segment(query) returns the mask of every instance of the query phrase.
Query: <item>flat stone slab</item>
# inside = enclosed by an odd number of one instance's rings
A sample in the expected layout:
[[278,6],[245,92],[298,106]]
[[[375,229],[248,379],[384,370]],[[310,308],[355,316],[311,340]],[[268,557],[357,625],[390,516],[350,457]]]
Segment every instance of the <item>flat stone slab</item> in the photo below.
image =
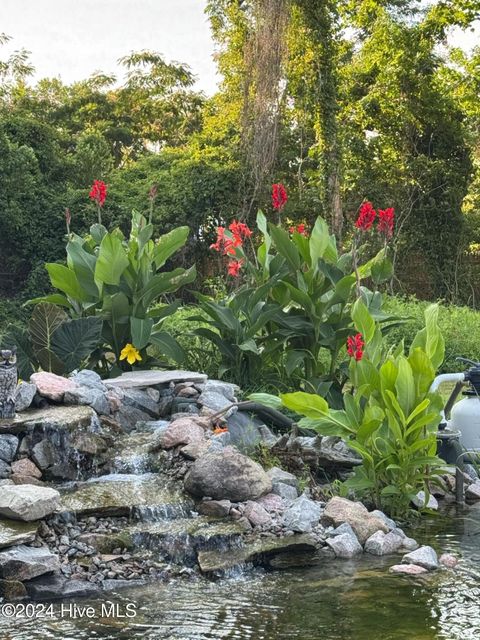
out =
[[14,419],[0,421],[0,433],[18,433],[31,430],[38,425],[49,426],[68,430],[75,429],[80,426],[88,426],[91,422],[92,418],[96,415],[92,408],[88,406],[52,406],[42,409],[29,410],[16,415]]
[[72,580],[59,575],[46,575],[38,578],[26,583],[27,594],[34,600],[53,600],[67,598],[92,597],[98,597],[101,592],[101,588],[93,583],[83,580]]
[[226,552],[222,549],[217,550],[199,551],[198,556],[198,562],[203,573],[209,573],[218,574],[237,566],[249,563],[265,565],[269,565],[271,559],[289,555],[289,566],[295,566],[294,556],[298,556],[298,566],[305,566],[305,556],[311,555],[312,561],[318,546],[314,538],[308,534],[303,534],[273,539],[261,539],[254,543],[247,546],[235,549],[231,549]]
[[47,487],[41,487],[27,484],[1,487],[0,495],[0,515],[10,519],[26,521],[29,522],[41,519],[55,511],[59,504],[60,494],[54,489]]
[[186,510],[194,505],[185,496],[182,490],[167,477],[156,474],[111,474],[84,482],[80,482],[69,488],[59,487],[62,495],[61,500],[61,510],[78,514],[95,515],[128,516],[135,508],[139,509],[156,511],[160,514]]
[[26,544],[34,541],[37,529],[37,524],[3,519],[0,519],[0,549],[22,544]]
[[171,382],[177,383],[178,382],[190,381],[198,383],[204,383],[207,379],[207,375],[196,372],[177,370],[170,371],[150,370],[145,371],[137,371],[127,372],[116,378],[109,379],[105,381],[106,385],[110,387],[131,388],[143,388],[152,386],[169,384]]
[[21,581],[28,580],[47,573],[51,573],[60,569],[60,564],[58,556],[52,553],[46,547],[37,548],[20,545],[0,552],[0,577],[7,579],[13,579]]

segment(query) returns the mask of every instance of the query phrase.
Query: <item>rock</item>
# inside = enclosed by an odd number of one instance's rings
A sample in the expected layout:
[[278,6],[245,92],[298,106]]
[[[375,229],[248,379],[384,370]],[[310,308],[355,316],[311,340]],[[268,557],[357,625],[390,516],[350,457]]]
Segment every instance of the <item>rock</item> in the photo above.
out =
[[45,548],[28,547],[24,545],[20,545],[0,552],[0,576],[4,579],[13,579],[21,581],[29,580],[44,574],[60,570],[60,563],[58,557]]
[[364,544],[369,537],[379,530],[387,533],[389,529],[386,523],[379,517],[369,513],[365,506],[359,502],[354,502],[347,499],[336,496],[328,502],[323,513],[322,520],[325,524],[337,526],[345,522],[349,523],[352,527],[360,543]]
[[45,486],[45,483],[37,478],[30,476],[15,474],[11,477],[13,485],[26,485]]
[[298,437],[290,438],[286,444],[287,450],[293,454],[297,454],[304,462],[314,469],[320,467],[328,469],[345,468],[351,468],[362,463],[359,456],[346,445],[344,441],[337,437],[329,436],[323,437],[319,436],[307,437],[300,436]]
[[274,487],[278,483],[282,483],[298,489],[298,481],[295,475],[288,472],[278,467],[271,467],[267,472],[267,474],[270,478]]
[[43,439],[32,447],[32,451],[31,454],[33,459],[36,464],[42,471],[47,469],[52,466],[55,462],[55,454],[54,447],[48,439]]
[[23,458],[14,462],[13,461],[11,468],[13,473],[22,476],[30,476],[39,479],[42,477],[42,472],[38,468],[32,461],[27,458]]
[[162,434],[160,438],[159,443],[162,448],[169,449],[181,445],[185,445],[193,443],[199,443],[205,440],[205,431],[197,422],[189,418],[181,418],[170,423],[167,429]]
[[335,537],[342,534],[347,533],[355,536],[356,538],[356,535],[349,523],[343,523],[330,532],[329,537]]
[[85,369],[80,371],[71,377],[72,381],[79,386],[97,390],[105,393],[107,390],[106,386],[99,375],[94,371]]
[[78,432],[73,435],[71,439],[71,445],[79,454],[86,454],[94,456],[105,452],[109,447],[105,439],[97,433],[86,432]]
[[35,540],[37,529],[37,523],[27,523],[10,520],[0,520],[0,548],[5,548],[17,545],[27,544]]
[[[239,389],[237,385],[215,380],[207,380],[203,390],[197,400],[199,405],[207,408],[215,412],[220,411],[231,405],[236,403],[236,393],[238,393]],[[222,416],[226,418],[236,412],[236,407],[233,407]]]
[[17,486],[9,486],[3,487],[0,493],[0,515],[16,520],[31,521],[38,520],[52,513],[58,508],[60,495],[58,491],[45,487],[39,487],[31,485],[19,485]]
[[329,547],[332,548],[336,556],[342,558],[351,558],[363,552],[362,547],[354,534],[350,533],[343,533],[332,538],[328,538],[326,542]]
[[228,499],[234,502],[241,502],[249,499],[253,500],[271,491],[272,487],[270,479],[260,465],[230,446],[220,451],[208,453],[197,459],[190,468],[184,480],[186,490],[193,495],[201,497],[206,496],[219,500]]
[[30,381],[35,384],[39,394],[44,397],[57,402],[62,402],[64,397],[65,392],[76,389],[77,385],[71,380],[55,374],[42,371],[31,375]]
[[160,414],[158,405],[145,390],[137,389],[123,389],[123,396],[122,403],[128,407],[133,407],[147,414],[152,418],[158,418]]
[[153,370],[141,371],[138,370],[125,373],[118,377],[109,379],[107,385],[109,387],[132,388],[143,388],[160,385],[167,385],[171,382],[180,382],[187,381],[204,383],[207,379],[207,375],[200,373],[180,370],[166,371]]
[[196,397],[199,395],[197,391],[194,387],[188,386],[190,387],[185,387],[179,390],[176,394],[178,397],[189,398]]
[[427,500],[425,492],[422,490],[417,493],[413,498],[412,502],[416,507],[421,509],[425,508],[433,510],[438,510],[438,502],[435,497],[431,494],[429,494],[428,501]]
[[412,575],[414,576],[423,574],[428,573],[427,569],[421,566],[413,564],[397,564],[390,567],[389,572],[396,574]]
[[211,448],[211,442],[204,440],[193,442],[184,446],[180,450],[181,454],[186,458],[190,460],[195,460],[203,455],[208,452]]
[[440,564],[448,568],[454,568],[456,567],[458,563],[458,559],[457,557],[453,555],[448,553],[445,553],[440,556],[439,561]]
[[24,411],[30,407],[37,391],[37,388],[35,384],[30,384],[23,381],[18,384],[16,391],[15,397],[16,411],[20,412]]
[[384,521],[390,531],[396,529],[397,529],[397,525],[395,521],[387,516],[386,514],[379,510],[375,510],[369,513],[371,514],[371,515],[379,518]]
[[285,507],[285,502],[281,497],[277,495],[272,492],[261,497],[256,501],[265,509],[269,512],[274,512],[283,511]]
[[369,537],[365,543],[365,551],[373,555],[381,556],[396,553],[403,545],[403,541],[402,537],[393,531],[386,534],[382,531],[378,531]]
[[282,482],[277,482],[273,484],[272,492],[287,501],[295,500],[298,496],[298,492],[296,488],[290,485],[285,484]]
[[[41,428],[44,430],[69,432],[77,429],[81,427],[89,427],[96,419],[96,414],[89,406],[65,406],[50,406],[40,409],[29,410],[17,416],[8,426],[8,433],[22,433],[28,431],[32,431],[36,428]],[[28,453],[30,434],[22,440],[19,451],[20,454]]]
[[315,525],[318,524],[322,511],[321,506],[316,502],[302,495],[291,503],[284,513],[283,523],[287,529],[297,532],[310,532]]
[[25,584],[29,597],[36,601],[51,600],[66,598],[73,599],[83,597],[98,597],[101,592],[101,587],[93,583],[86,580],[68,579],[58,574],[35,579]]
[[477,481],[467,487],[465,491],[465,499],[469,502],[475,502],[479,500],[480,500],[480,482]]
[[272,522],[272,518],[270,514],[262,505],[257,502],[251,501],[247,501],[244,511],[244,515],[254,527],[259,526],[264,526],[269,524]]
[[[418,549],[419,545],[416,540],[410,537],[404,536],[402,539],[402,545],[400,550],[408,552],[411,551]],[[397,532],[400,530],[396,530]]]
[[27,592],[25,587],[23,583],[17,580],[0,580],[0,594],[3,598],[9,602],[23,599],[27,596]]
[[9,478],[11,474],[11,470],[10,465],[2,460],[0,460],[0,479],[7,479]]
[[[289,556],[290,561],[289,566],[305,566],[305,560],[311,560],[317,549],[317,544],[313,537],[307,534],[288,536],[280,538],[265,538],[257,540],[250,545],[230,549],[227,554],[223,549],[206,550],[198,551],[198,561],[201,571],[207,574],[220,575],[236,566],[240,566],[250,563],[257,565],[271,566],[273,559]],[[295,564],[294,558],[298,558],[298,564]]]
[[229,500],[205,500],[200,503],[197,507],[198,513],[209,516],[216,517],[225,517],[229,515],[232,504]]
[[13,460],[17,451],[19,443],[19,439],[15,435],[9,434],[0,435],[0,460],[9,463]]
[[[244,453],[252,452],[259,444],[264,443],[268,446],[275,443],[276,437],[262,421],[247,412],[238,411],[231,414],[227,419],[227,424],[232,444]],[[225,400],[225,407],[233,403],[229,400]],[[209,406],[215,403],[209,400],[210,404]],[[203,392],[208,394],[210,399],[210,392]],[[218,400],[215,404],[221,405]]]
[[105,415],[109,415],[111,411],[111,405],[106,393],[97,389],[84,386],[80,386],[73,390],[64,392],[64,404],[69,405],[84,405],[91,406],[98,414]]
[[421,566],[428,570],[438,569],[439,565],[437,555],[434,549],[429,546],[423,546],[403,556],[402,560],[402,564],[412,564]]

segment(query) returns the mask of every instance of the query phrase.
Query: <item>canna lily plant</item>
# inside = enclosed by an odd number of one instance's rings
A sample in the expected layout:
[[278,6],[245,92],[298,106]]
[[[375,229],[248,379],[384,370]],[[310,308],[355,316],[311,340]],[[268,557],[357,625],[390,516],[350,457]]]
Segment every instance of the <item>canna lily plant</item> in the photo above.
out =
[[[34,304],[48,304],[63,308],[72,319],[94,318],[101,323],[101,336],[91,353],[91,366],[98,365],[103,372],[114,374],[120,368],[135,366],[139,362],[143,369],[156,363],[148,352],[149,346],[154,345],[161,354],[180,363],[185,354],[177,341],[162,328],[164,320],[180,306],[179,300],[166,300],[167,296],[176,292],[181,286],[193,282],[196,277],[195,266],[164,271],[165,264],[187,242],[189,227],[179,227],[155,239],[153,226],[141,213],[133,212],[129,238],[125,237],[118,227],[109,232],[100,222],[91,226],[89,235],[85,238],[71,232],[68,237],[66,265],[54,263],[45,264],[52,284],[60,293],[30,300]],[[103,206],[105,192],[97,189],[97,205]],[[81,343],[82,337],[79,333],[75,338]]]

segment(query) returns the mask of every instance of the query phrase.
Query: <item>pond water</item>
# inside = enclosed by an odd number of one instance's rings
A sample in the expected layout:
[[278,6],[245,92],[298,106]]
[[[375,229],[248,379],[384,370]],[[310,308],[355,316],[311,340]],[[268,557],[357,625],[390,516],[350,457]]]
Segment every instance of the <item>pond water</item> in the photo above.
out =
[[110,617],[100,601],[77,600],[77,606],[93,605],[95,612],[93,618],[71,618],[67,602],[53,604],[54,616],[41,619],[0,619],[0,637],[4,640],[134,640],[138,639],[155,640],[162,638],[184,640],[224,639],[259,640],[378,640],[479,640],[480,633],[480,506],[463,510],[452,509],[448,516],[431,519],[411,532],[422,543],[431,543],[441,552],[449,551],[463,556],[456,571],[444,570],[417,579],[388,575],[388,566],[395,563],[395,557],[380,559],[365,556],[357,561],[326,561],[324,565],[310,568],[268,573],[256,570],[216,582],[179,580],[165,585],[157,584],[105,596],[104,604],[110,601],[117,605],[119,613],[126,615],[128,602],[136,605],[136,617]]

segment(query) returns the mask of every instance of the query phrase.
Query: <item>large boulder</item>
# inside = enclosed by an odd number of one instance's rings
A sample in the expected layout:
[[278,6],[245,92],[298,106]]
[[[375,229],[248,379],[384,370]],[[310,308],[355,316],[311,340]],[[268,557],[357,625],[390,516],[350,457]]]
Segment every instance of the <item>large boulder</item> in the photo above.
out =
[[223,451],[207,453],[196,460],[191,467],[184,480],[186,490],[196,497],[208,496],[217,500],[228,499],[234,502],[238,502],[255,499],[270,492],[272,488],[271,480],[259,464],[232,447],[226,447]]
[[373,514],[369,513],[366,507],[361,502],[354,502],[344,498],[338,497],[333,497],[327,504],[323,513],[322,520],[326,525],[333,525],[336,527],[345,522],[351,525],[360,543],[364,544],[368,538],[379,530],[388,533],[389,528],[383,519]]
[[29,521],[39,520],[52,513],[58,508],[59,504],[60,496],[59,492],[51,488],[31,485],[15,485],[2,487],[0,494],[0,515],[16,520]]
[[60,563],[57,555],[53,554],[47,548],[37,548],[20,545],[0,552],[0,576],[4,579],[13,579],[21,581],[28,580],[44,574],[60,570]]

